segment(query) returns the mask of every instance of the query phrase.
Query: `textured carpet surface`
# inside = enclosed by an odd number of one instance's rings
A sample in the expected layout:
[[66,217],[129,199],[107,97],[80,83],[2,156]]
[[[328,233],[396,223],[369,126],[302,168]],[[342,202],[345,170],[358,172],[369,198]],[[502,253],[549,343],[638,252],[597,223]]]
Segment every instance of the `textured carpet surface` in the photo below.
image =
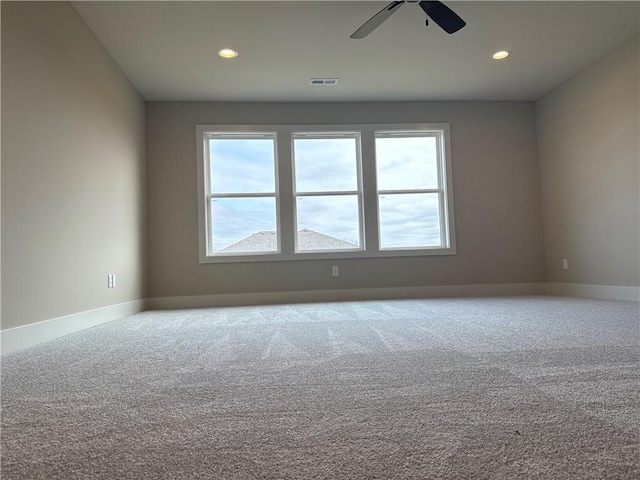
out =
[[639,304],[555,297],[510,297],[498,298],[379,301],[145,312],[3,357],[2,366],[2,396],[1,479],[540,479],[639,479],[640,363],[638,352],[640,325]]

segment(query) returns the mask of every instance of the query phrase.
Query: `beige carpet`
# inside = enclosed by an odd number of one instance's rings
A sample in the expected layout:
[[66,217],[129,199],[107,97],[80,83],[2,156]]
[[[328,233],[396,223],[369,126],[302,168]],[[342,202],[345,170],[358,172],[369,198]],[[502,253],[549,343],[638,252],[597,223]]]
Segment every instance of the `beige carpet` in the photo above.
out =
[[639,479],[639,304],[553,297],[382,301],[146,312],[3,357],[2,367],[1,479],[593,479]]

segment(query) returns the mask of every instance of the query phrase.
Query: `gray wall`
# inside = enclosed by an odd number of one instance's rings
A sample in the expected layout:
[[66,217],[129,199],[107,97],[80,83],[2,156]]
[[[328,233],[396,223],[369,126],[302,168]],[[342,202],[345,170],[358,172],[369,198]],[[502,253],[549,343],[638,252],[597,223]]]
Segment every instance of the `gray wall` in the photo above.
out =
[[[2,329],[8,328],[146,297],[145,274],[145,115],[144,102],[72,6],[65,2],[2,2],[2,286]],[[107,289],[107,273],[118,274],[118,288]]]
[[[533,102],[330,103],[254,103],[148,102],[147,106],[149,297],[350,288],[538,282],[546,281],[534,108]],[[451,128],[455,214],[458,254],[453,256],[376,259],[326,260],[200,265],[198,261],[195,125],[200,123],[249,124],[414,123],[418,122],[449,122]],[[340,277],[331,277],[330,265],[340,265]]]
[[[639,174],[640,154],[639,41],[636,37],[608,54],[583,72],[551,91],[537,102],[537,115],[548,281],[585,284],[638,286],[640,282],[640,204],[640,179]],[[562,258],[569,260],[569,270],[562,270]]]

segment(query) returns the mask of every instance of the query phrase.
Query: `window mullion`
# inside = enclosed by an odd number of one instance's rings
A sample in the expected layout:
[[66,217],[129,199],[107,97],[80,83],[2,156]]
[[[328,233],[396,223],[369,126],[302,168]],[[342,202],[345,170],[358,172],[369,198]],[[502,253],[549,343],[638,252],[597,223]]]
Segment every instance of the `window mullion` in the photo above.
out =
[[274,192],[256,192],[258,193],[250,192],[244,192],[240,193],[213,193],[208,195],[208,199],[219,198],[270,198],[277,197],[277,194]]
[[441,245],[448,246],[447,243],[448,234],[447,230],[447,226],[445,208],[445,201],[443,192],[440,192],[438,196],[439,217],[440,223]]
[[438,203],[440,227],[441,245],[447,246],[448,233],[445,209],[445,199],[443,194],[443,190],[446,180],[443,175],[444,173],[442,158],[443,151],[442,136],[438,136],[436,139],[436,150],[437,160],[436,164],[437,172],[438,186],[440,191],[438,195]]
[[375,252],[379,251],[379,234],[378,211],[377,181],[376,176],[375,153],[375,133],[371,130],[363,130],[361,133],[361,151],[362,185],[361,185],[363,201],[363,220],[364,242],[365,250]]
[[326,196],[349,196],[358,195],[360,191],[354,190],[352,191],[324,191],[302,192],[296,192],[293,194],[297,197],[303,197]]
[[439,193],[442,191],[439,189],[402,189],[400,190],[382,190],[378,191],[379,196],[380,195],[406,194],[420,194],[435,193]]
[[277,134],[277,156],[276,160],[277,168],[278,193],[277,200],[278,222],[278,228],[280,235],[280,250],[282,254],[294,254],[295,220],[295,202],[293,184],[293,175],[292,136],[290,131],[284,130],[280,130]]

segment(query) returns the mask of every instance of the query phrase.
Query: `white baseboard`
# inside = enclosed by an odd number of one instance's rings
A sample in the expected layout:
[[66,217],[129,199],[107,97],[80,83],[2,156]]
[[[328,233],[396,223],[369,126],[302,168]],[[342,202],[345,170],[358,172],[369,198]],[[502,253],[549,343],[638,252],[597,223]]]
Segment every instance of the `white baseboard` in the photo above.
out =
[[375,288],[334,290],[298,291],[256,293],[166,297],[148,298],[148,309],[168,309],[199,308],[286,303],[297,303],[394,299],[449,297],[493,296],[514,295],[540,295],[546,293],[546,283],[523,283],[521,284],[493,284],[414,287]]
[[612,300],[633,301],[640,302],[640,287],[622,286],[597,285],[566,283],[547,282],[547,293],[551,295],[555,295],[572,296]]
[[77,313],[27,325],[4,330],[0,332],[1,342],[0,352],[3,355],[26,348],[114,320],[143,311],[146,307],[146,300],[137,300]]
[[205,295],[193,296],[159,297],[133,301],[69,315],[19,327],[7,329],[0,332],[1,344],[0,352],[3,355],[29,347],[149,309],[177,309],[288,303],[297,303],[418,298],[498,296],[517,295],[541,295],[545,294],[640,302],[640,287],[574,284],[568,283],[536,283],[459,285],[418,287],[369,288],[361,289],[300,291]]

